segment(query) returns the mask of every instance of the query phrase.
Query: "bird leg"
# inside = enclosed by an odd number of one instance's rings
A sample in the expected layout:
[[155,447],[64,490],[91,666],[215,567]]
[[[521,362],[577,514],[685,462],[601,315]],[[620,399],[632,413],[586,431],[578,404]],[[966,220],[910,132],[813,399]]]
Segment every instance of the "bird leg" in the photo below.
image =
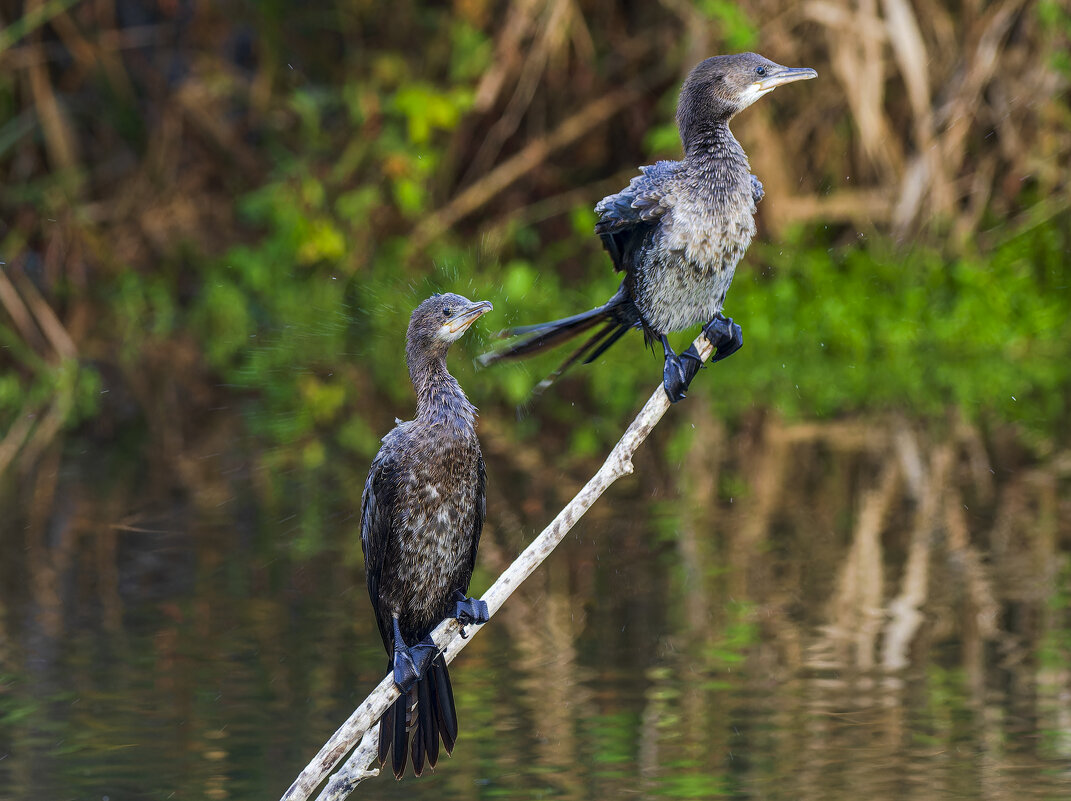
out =
[[[721,361],[739,350],[743,343],[741,327],[730,318],[726,318],[719,313],[702,329],[704,334],[714,346],[714,350],[711,363]],[[695,347],[691,345],[680,357],[684,362],[684,376],[686,388],[702,366],[702,361]]]
[[[686,376],[685,367],[670,345],[667,336],[663,334],[659,336],[663,348],[665,359],[663,385],[668,398],[673,404],[685,398],[685,391],[688,387],[691,378]],[[695,370],[690,374],[694,376]]]
[[429,635],[417,643],[411,646],[407,646],[401,636],[397,617],[393,618],[394,640],[393,673],[395,683],[403,694],[407,692],[423,676],[425,671],[440,650]]
[[460,632],[463,638],[467,636],[464,630],[464,626],[472,624],[483,624],[489,620],[489,612],[487,604],[483,600],[467,597],[459,590],[455,590],[456,601],[454,617],[458,620],[462,627]]

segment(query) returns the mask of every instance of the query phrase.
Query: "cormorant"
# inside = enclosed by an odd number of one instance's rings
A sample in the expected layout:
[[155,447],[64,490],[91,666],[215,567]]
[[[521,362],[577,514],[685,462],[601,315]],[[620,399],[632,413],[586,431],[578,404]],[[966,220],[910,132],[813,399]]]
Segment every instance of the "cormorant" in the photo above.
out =
[[704,321],[704,332],[715,347],[713,362],[726,358],[742,346],[741,327],[720,313],[736,267],[754,235],[756,203],[764,196],[762,185],[751,172],[746,154],[728,127],[732,117],[781,84],[817,77],[813,69],[784,67],[754,53],[710,57],[693,68],[681,88],[676,117],[685,155],[681,161],[663,161],[642,168],[627,188],[600,201],[594,208],[599,218],[595,228],[616,269],[625,273],[621,287],[607,303],[585,313],[547,323],[513,328],[503,335],[528,335],[518,343],[480,357],[481,364],[529,355],[560,343],[594,327],[602,326],[535,390],[539,392],[576,361],[590,364],[631,328],[642,328],[647,344],[659,341],[665,351],[664,388],[671,402],[679,401],[702,364],[693,346],[677,357],[665,335]]
[[487,607],[483,601],[466,597],[485,516],[485,468],[475,428],[476,411],[446,366],[447,350],[476,319],[493,308],[490,302],[472,302],[456,294],[440,294],[423,301],[413,312],[407,332],[406,359],[418,402],[415,419],[400,423],[386,435],[369,471],[362,498],[361,534],[368,590],[394,679],[402,694],[380,721],[379,759],[382,764],[393,747],[392,768],[397,779],[404,773],[411,730],[414,774],[421,774],[425,760],[434,768],[438,757],[440,736],[448,754],[457,738],[457,721],[447,665],[429,634],[445,618],[454,616],[463,624],[487,622]]

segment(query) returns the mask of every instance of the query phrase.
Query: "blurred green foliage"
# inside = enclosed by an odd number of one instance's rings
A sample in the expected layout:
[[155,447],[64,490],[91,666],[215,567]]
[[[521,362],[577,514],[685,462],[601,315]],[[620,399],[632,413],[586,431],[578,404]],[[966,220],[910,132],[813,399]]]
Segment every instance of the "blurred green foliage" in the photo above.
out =
[[[568,350],[477,373],[470,358],[494,346],[494,330],[575,313],[605,301],[620,282],[592,231],[597,196],[548,194],[558,205],[532,212],[546,197],[527,187],[518,212],[473,220],[422,243],[413,237],[423,221],[466,187],[466,147],[509,114],[510,91],[500,108],[478,108],[480,88],[497,67],[496,26],[486,3],[454,8],[418,3],[400,12],[388,31],[373,4],[333,5],[322,13],[296,14],[278,3],[262,5],[247,24],[264,39],[245,84],[236,77],[246,62],[226,54],[216,72],[152,51],[196,89],[201,112],[223,126],[222,142],[240,142],[263,169],[225,174],[226,204],[236,212],[210,244],[183,232],[132,264],[109,252],[112,241],[70,197],[104,192],[92,214],[114,203],[134,219],[137,209],[88,166],[95,140],[139,163],[158,135],[135,89],[88,84],[75,118],[96,132],[82,138],[86,168],[44,171],[0,192],[0,210],[32,207],[38,216],[66,216],[70,236],[95,254],[89,280],[61,277],[51,289],[53,303],[92,299],[85,358],[67,365],[41,358],[9,327],[0,328],[13,370],[0,375],[0,425],[61,396],[69,427],[108,413],[113,367],[131,384],[148,375],[137,399],[143,414],[177,415],[175,386],[197,385],[241,406],[260,466],[282,481],[261,484],[282,504],[294,485],[314,495],[325,485],[357,486],[382,434],[413,405],[401,346],[409,312],[428,293],[447,289],[494,302],[496,311],[458,344],[452,366],[483,413],[509,419]],[[756,408],[791,418],[897,411],[937,419],[953,408],[972,420],[1020,423],[1040,445],[1066,439],[1071,355],[1068,213],[1018,231],[990,232],[997,245],[978,253],[925,239],[909,248],[876,231],[857,237],[849,226],[800,228],[772,243],[761,233],[741,267],[725,309],[744,327],[745,349],[697,379],[689,400],[732,422]],[[593,366],[574,369],[512,426],[520,437],[534,437],[553,424],[577,459],[599,453],[660,379],[662,362],[629,335]],[[621,30],[593,28],[572,73],[548,69],[538,90],[570,99],[542,113],[557,120],[611,83],[629,80],[611,55]],[[606,143],[546,170],[564,187],[588,187],[639,161]],[[759,31],[749,11],[720,0],[705,0],[694,7],[724,51],[758,47]],[[647,162],[680,152],[673,116],[678,82],[659,86],[653,117],[635,137]],[[0,106],[12,119],[0,128],[0,160],[13,148],[30,164],[39,146],[16,85],[0,76]],[[46,251],[27,226],[0,229],[5,252]],[[1044,52],[1060,53],[1055,41],[1071,25],[1059,4],[1043,3],[1036,12],[1054,32]],[[221,40],[241,33],[237,20],[217,19]],[[527,134],[501,142],[503,159],[530,140]],[[248,131],[224,126],[245,115],[256,122]],[[171,347],[194,353],[180,372]],[[649,20],[640,9],[625,21],[641,29]],[[163,184],[164,165],[145,171]],[[178,184],[188,162],[167,173]]]
[[[452,365],[478,406],[508,415],[569,350],[476,373],[469,360],[495,344],[490,337],[498,328],[553,318],[589,308],[613,294],[619,281],[592,232],[594,200],[569,210],[570,235],[552,242],[523,222],[512,223],[490,250],[448,233],[429,246],[430,259],[410,248],[405,221],[427,211],[429,180],[443,155],[438,134],[456,123],[472,99],[469,86],[405,85],[395,89],[350,85],[336,95],[296,90],[291,102],[302,118],[301,146],[284,153],[271,179],[237,201],[241,218],[253,233],[248,242],[198,266],[197,290],[186,308],[175,307],[177,275],[127,273],[120,279],[113,310],[126,347],[141,348],[145,337],[190,336],[225,383],[247,393],[246,420],[265,446],[264,464],[276,474],[312,487],[327,481],[358,485],[364,464],[395,417],[408,417],[413,403],[402,356],[404,331],[411,308],[432,291],[455,291],[495,302],[495,314],[456,346]],[[876,235],[842,245],[824,230],[796,229],[783,243],[756,243],[739,271],[725,309],[744,327],[745,347],[738,355],[701,375],[688,402],[709,405],[711,413],[732,421],[752,409],[773,409],[789,419],[908,409],[912,415],[938,418],[954,407],[969,419],[1018,422],[1043,438],[1065,436],[1071,355],[1071,295],[1067,290],[1068,219],[1062,217],[1011,235],[990,253],[951,255],[932,246],[899,247]],[[540,430],[532,418],[566,427],[573,458],[589,457],[603,449],[660,378],[660,357],[645,351],[639,333],[625,338],[595,365],[576,369],[531,406],[517,430],[532,437]],[[343,135],[330,122],[343,107],[354,125],[378,102],[376,137]]]
[[732,385],[742,390],[718,401],[731,407],[764,399],[788,417],[902,409],[930,417],[956,406],[971,420],[992,416],[1051,433],[1061,430],[1067,414],[1071,336],[1065,255],[1071,245],[1066,219],[1011,236],[990,254],[950,256],[929,248],[901,249],[881,240],[828,249],[798,236],[784,246],[766,246],[762,257],[773,269],[744,271],[734,286],[728,306],[745,328],[750,359],[745,370],[734,370]]

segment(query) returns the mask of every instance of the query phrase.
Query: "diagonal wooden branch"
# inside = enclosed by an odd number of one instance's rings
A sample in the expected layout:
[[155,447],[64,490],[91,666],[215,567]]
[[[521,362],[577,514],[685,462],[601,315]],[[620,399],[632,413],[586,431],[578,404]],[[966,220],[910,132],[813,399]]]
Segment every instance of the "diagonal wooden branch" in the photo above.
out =
[[[535,571],[598,498],[619,478],[633,472],[632,456],[671,405],[660,384],[597,472],[555,518],[495,582],[483,596],[492,617],[522,582]],[[359,741],[345,765],[330,780],[316,801],[336,801],[344,798],[362,781],[378,774],[375,763],[378,747],[378,726],[374,725],[400,694],[389,674],[342,725],[298,777],[280,801],[307,801],[312,792]],[[461,637],[457,620],[449,619],[439,625],[431,635],[448,662],[452,661],[482,627],[469,627],[467,639]],[[701,333],[693,344],[705,363],[713,349],[708,339]]]

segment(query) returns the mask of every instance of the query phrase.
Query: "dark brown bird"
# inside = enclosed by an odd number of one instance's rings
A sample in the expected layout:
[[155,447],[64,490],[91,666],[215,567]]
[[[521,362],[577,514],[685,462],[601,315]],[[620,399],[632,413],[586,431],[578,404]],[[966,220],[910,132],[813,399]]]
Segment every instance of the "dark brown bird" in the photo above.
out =
[[457,738],[457,722],[448,668],[429,634],[444,619],[453,616],[464,624],[487,622],[487,604],[466,596],[485,516],[485,468],[475,428],[476,411],[446,366],[448,346],[460,337],[476,319],[493,308],[489,302],[472,302],[456,294],[441,294],[423,301],[412,314],[407,335],[406,358],[417,401],[416,419],[400,423],[386,435],[370,469],[362,498],[361,532],[368,590],[394,678],[403,694],[380,720],[379,760],[382,764],[393,749],[392,769],[398,779],[404,774],[411,731],[413,772],[420,776],[425,763],[436,766],[440,739],[449,754]]
[[660,342],[665,356],[663,383],[670,401],[679,401],[702,364],[694,347],[676,356],[665,335],[704,322],[704,332],[715,346],[713,362],[726,358],[742,346],[741,327],[720,313],[737,265],[754,236],[756,203],[764,196],[761,183],[751,174],[747,155],[728,127],[732,117],[781,84],[817,77],[813,69],[784,67],[754,53],[707,58],[693,69],[682,86],[676,117],[684,151],[682,161],[663,161],[643,168],[626,189],[600,200],[595,209],[599,219],[595,228],[617,271],[625,273],[621,287],[607,303],[585,313],[547,323],[515,328],[505,334],[527,336],[502,350],[479,357],[482,364],[531,355],[598,326],[598,330],[536,389],[538,393],[575,362],[591,363],[631,328],[641,328],[648,343]]

